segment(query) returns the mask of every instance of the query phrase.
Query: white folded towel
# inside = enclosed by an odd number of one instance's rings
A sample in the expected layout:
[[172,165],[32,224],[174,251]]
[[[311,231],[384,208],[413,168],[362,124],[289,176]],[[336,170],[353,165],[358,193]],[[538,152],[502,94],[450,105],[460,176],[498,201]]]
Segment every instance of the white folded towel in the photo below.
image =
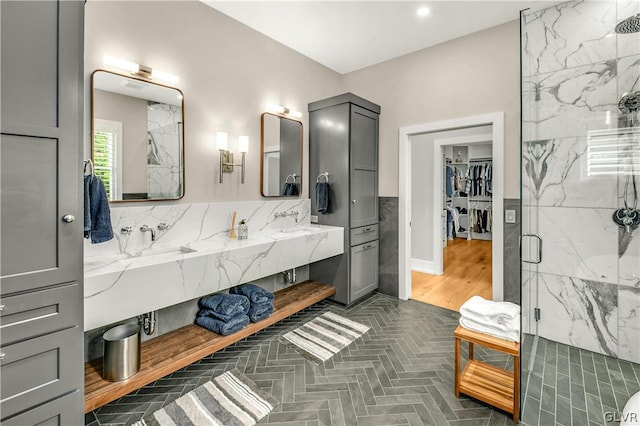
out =
[[520,340],[520,318],[511,319],[509,323],[510,327],[506,331],[487,324],[486,322],[480,323],[466,317],[461,316],[459,320],[460,325],[468,329],[506,340],[517,342]]
[[461,306],[459,311],[462,316],[480,323],[507,325],[514,319],[520,317],[520,307],[514,303],[508,302],[496,302],[485,299],[479,296],[474,296],[469,299]]

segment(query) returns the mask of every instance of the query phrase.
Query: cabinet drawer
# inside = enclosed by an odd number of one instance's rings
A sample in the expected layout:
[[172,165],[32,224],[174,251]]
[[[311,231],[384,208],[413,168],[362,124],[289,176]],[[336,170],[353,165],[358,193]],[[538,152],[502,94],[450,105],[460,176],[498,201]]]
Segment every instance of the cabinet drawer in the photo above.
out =
[[378,239],[378,224],[351,229],[351,234],[350,245],[354,246]]
[[3,423],[5,418],[58,397],[77,388],[77,384],[82,382],[83,367],[82,346],[83,332],[77,325],[76,327],[49,334],[0,348],[0,352],[4,353],[4,358],[0,362],[0,374],[2,378],[0,385],[0,409]]
[[83,423],[83,394],[79,389],[71,393],[18,415],[2,422],[2,426],[23,426],[27,425],[48,426],[58,426],[79,425]]
[[16,342],[71,327],[77,324],[82,315],[82,298],[80,294],[80,287],[76,282],[68,285],[13,296],[3,297],[0,302],[4,307],[0,314],[1,321],[0,330],[0,343],[3,347]]
[[379,253],[378,240],[357,246],[351,247],[350,272],[351,276],[350,283],[350,303],[369,293],[378,288],[378,261]]

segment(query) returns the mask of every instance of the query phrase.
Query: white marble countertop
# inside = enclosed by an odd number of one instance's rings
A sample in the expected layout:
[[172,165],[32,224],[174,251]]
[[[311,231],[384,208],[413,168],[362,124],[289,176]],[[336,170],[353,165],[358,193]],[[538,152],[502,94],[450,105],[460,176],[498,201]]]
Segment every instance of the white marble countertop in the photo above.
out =
[[343,228],[319,225],[304,225],[275,230],[269,229],[249,236],[247,240],[230,239],[225,235],[217,235],[182,245],[156,244],[132,253],[112,253],[85,257],[84,267],[85,330],[89,330],[199,297],[208,294],[343,253]]

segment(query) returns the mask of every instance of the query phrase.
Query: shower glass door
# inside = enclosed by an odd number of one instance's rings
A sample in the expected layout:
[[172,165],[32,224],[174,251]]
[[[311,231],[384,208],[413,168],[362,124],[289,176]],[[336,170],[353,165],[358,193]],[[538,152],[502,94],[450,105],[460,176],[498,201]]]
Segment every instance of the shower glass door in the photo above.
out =
[[640,334],[640,218],[634,219],[638,207],[636,191],[640,191],[640,136],[638,110],[640,102],[640,34],[628,18],[640,13],[640,2],[633,0],[572,1],[544,9],[523,11],[521,17],[522,151],[521,160],[522,252],[522,422],[527,425],[550,424],[602,424],[619,417],[628,397],[639,390]]

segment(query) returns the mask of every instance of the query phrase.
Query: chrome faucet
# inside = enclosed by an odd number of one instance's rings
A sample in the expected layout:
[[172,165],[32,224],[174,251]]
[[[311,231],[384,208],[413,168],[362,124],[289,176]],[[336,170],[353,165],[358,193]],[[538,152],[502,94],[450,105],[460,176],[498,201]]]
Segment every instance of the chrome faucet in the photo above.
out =
[[143,232],[151,232],[151,240],[152,242],[155,241],[156,237],[156,232],[154,228],[150,227],[147,225],[143,225],[140,227],[140,231]]
[[295,219],[296,224],[298,222],[298,218],[299,212],[297,211],[291,210],[293,211],[285,212],[276,212],[274,216],[276,217],[274,218],[293,216]]

